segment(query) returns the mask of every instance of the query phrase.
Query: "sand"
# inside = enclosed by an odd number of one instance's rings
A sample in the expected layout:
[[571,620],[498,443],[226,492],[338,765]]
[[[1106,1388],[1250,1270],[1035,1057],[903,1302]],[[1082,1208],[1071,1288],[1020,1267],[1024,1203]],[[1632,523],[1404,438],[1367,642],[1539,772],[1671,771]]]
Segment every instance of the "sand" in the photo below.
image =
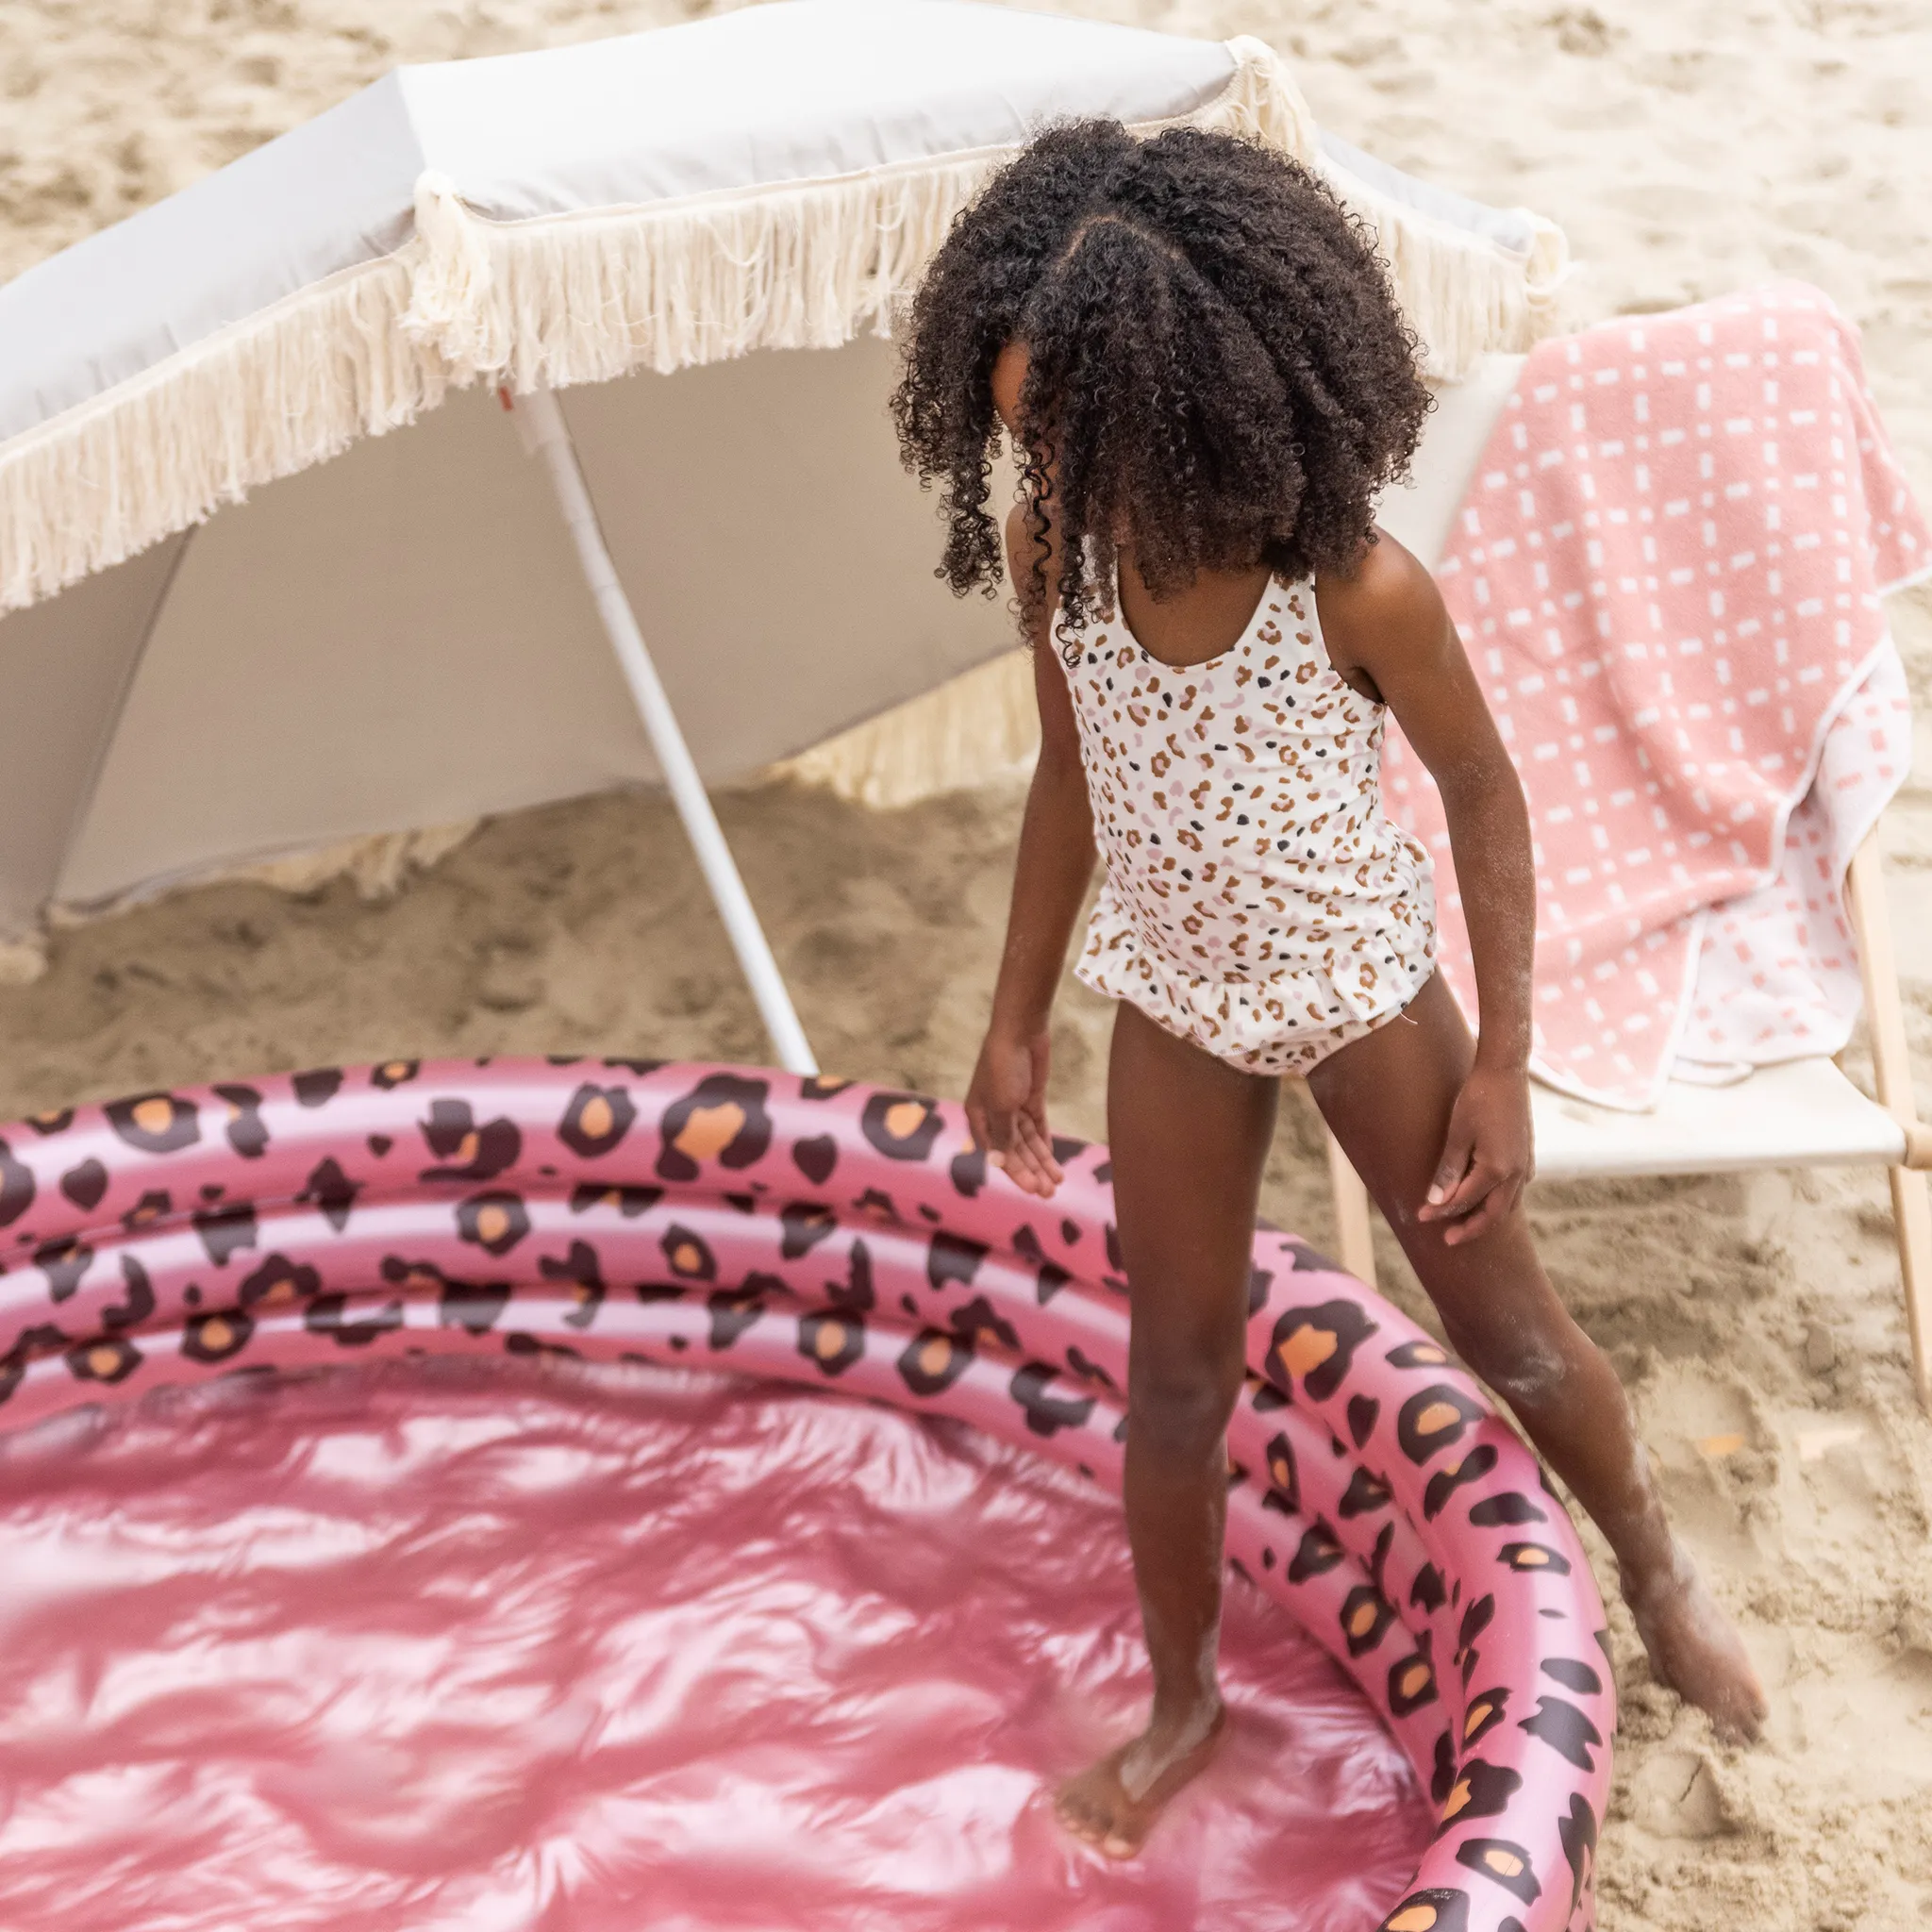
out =
[[[1749,1752],[1716,1748],[1704,1721],[1649,1684],[1626,1615],[1612,1616],[1624,1717],[1599,1881],[1606,1932],[1690,1932],[1722,1924],[1802,1932],[1918,1924],[1932,1895],[1931,1431],[1911,1404],[1889,1208],[1881,1176],[1804,1174],[1538,1188],[1532,1210],[1560,1290],[1624,1374],[1679,1523],[1765,1673],[1774,1707],[1766,1741]],[[1321,119],[1386,159],[1496,202],[1528,204],[1561,220],[1589,267],[1574,294],[1578,318],[1668,306],[1783,273],[1821,282],[1862,325],[1872,381],[1914,479],[1932,492],[1932,22],[1914,0],[1605,0],[1595,8],[1498,0],[1119,0],[1088,10],[1199,34],[1259,33],[1288,52]],[[662,803],[626,795],[501,819],[394,895],[365,899],[346,881],[298,900],[254,886],[214,886],[57,938],[45,977],[0,995],[0,1116],[142,1085],[383,1055],[589,1050],[761,1058],[757,1020]],[[9,274],[326,106],[392,64],[586,38],[686,16],[667,5],[512,0],[0,0],[0,275]],[[1022,789],[1010,775],[900,810],[874,811],[787,783],[727,795],[722,813],[822,1058],[840,1071],[958,1093],[968,1075],[994,969]],[[1886,835],[1914,1044],[1932,1069],[1932,738]],[[1056,1032],[1058,1118],[1074,1132],[1103,1132],[1106,1010],[1070,985]],[[1321,1241],[1329,1235],[1319,1138],[1303,1101],[1290,1106],[1267,1181],[1267,1211]],[[1916,693],[1932,696],[1932,596],[1920,591],[1893,610]],[[1384,1281],[1412,1308],[1415,1291],[1385,1242]]]

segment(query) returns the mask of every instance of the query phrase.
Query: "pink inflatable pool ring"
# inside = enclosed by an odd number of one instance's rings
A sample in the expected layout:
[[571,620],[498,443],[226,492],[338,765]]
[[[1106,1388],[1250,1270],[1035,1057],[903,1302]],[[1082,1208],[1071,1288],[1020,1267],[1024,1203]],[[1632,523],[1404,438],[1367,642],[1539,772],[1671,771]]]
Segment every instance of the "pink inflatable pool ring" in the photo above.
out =
[[[145,1096],[35,1120],[0,1137],[0,1429],[165,1383],[425,1351],[572,1357],[724,1368],[956,1417],[1117,1489],[1128,1330],[1104,1149],[1060,1143],[1068,1183],[1048,1205],[1024,1197],[967,1147],[961,1109],[903,1092],[752,1069],[609,1061],[390,1063]],[[1528,1453],[1465,1373],[1399,1312],[1293,1238],[1266,1230],[1255,1243],[1247,1387],[1230,1429],[1229,1555],[1330,1652],[1375,1707],[1438,1807],[1438,1832],[1384,1932],[1580,1932],[1593,1923],[1593,1848],[1609,1782],[1614,1707],[1600,1602],[1572,1524]]]

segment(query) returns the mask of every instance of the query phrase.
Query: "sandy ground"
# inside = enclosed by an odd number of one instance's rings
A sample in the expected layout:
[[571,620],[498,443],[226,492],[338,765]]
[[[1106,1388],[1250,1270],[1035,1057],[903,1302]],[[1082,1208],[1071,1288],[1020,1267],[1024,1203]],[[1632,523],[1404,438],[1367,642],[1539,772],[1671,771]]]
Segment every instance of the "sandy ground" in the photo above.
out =
[[[1714,1748],[1704,1722],[1649,1685],[1626,1617],[1613,1619],[1625,1719],[1599,1884],[1606,1932],[1740,1925],[1796,1932],[1919,1924],[1932,1895],[1932,1432],[1913,1409],[1883,1179],[1821,1174],[1539,1189],[1534,1215],[1562,1291],[1625,1375],[1683,1529],[1742,1625],[1774,1694],[1768,1740],[1743,1754]],[[1932,20],[1918,0],[1617,0],[1553,9],[1544,0],[1101,0],[1090,10],[1198,34],[1260,33],[1289,53],[1322,120],[1386,159],[1496,202],[1529,204],[1560,219],[1586,262],[1578,318],[1695,300],[1776,272],[1818,280],[1862,324],[1873,384],[1917,482],[1932,492]],[[761,1058],[757,1021],[662,804],[620,796],[500,820],[396,897],[366,902],[346,883],[299,900],[243,886],[214,887],[60,938],[40,983],[0,992],[0,1116],[131,1087],[390,1054],[592,1050]],[[606,0],[0,0],[0,274],[11,273],[326,106],[391,65],[588,37],[684,17],[670,6]],[[723,813],[822,1057],[840,1071],[958,1092],[967,1079],[995,962],[1021,791],[1010,778],[890,813],[781,785],[728,796]],[[1915,1043],[1932,1071],[1932,737],[1887,835]],[[1059,1117],[1074,1132],[1102,1132],[1106,1011],[1071,986],[1057,1033]],[[1318,1140],[1304,1103],[1290,1106],[1268,1181],[1268,1211],[1321,1240],[1329,1228]],[[1893,613],[1920,702],[1932,695],[1932,596],[1920,592]],[[1384,1277],[1416,1303],[1391,1249]]]

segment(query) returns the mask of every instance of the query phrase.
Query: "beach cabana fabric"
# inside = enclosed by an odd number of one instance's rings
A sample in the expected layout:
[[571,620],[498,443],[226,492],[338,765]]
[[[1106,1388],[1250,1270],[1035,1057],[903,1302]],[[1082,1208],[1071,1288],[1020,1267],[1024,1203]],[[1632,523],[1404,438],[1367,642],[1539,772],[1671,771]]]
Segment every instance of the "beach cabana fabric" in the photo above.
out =
[[1461,375],[1488,351],[1524,349],[1552,327],[1563,242],[1549,223],[1424,188],[1319,135],[1288,72],[1260,42],[1203,42],[1071,19],[928,0],[791,0],[676,28],[559,50],[399,71],[324,116],[0,288],[0,941],[30,941],[51,907],[89,909],[261,858],[436,824],[661,775],[551,487],[498,397],[555,389],[608,555],[704,781],[748,773],[938,685],[1011,643],[999,603],[956,602],[933,577],[933,506],[900,473],[884,408],[892,352],[876,335],[986,173],[1049,118],[1106,113],[1146,130],[1181,121],[1261,138],[1320,168],[1374,229],[1438,375]]

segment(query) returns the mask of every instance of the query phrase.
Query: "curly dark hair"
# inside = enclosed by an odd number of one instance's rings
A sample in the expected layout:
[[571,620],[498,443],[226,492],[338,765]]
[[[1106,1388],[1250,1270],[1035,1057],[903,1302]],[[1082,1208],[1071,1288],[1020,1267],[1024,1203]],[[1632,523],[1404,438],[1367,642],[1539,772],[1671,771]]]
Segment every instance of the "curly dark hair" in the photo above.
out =
[[940,479],[948,526],[941,575],[961,594],[976,585],[996,595],[1002,572],[1001,537],[986,508],[1001,436],[990,381],[1002,349],[1018,340],[1028,353],[1018,424],[1036,556],[1033,594],[1045,592],[1048,475],[1063,545],[1058,600],[1064,635],[1078,632],[1108,599],[1117,545],[1129,544],[1140,576],[1157,599],[1189,587],[1200,570],[1268,566],[1285,582],[1324,568],[1351,574],[1373,533],[1373,505],[1383,487],[1406,475],[1430,399],[1417,367],[1417,345],[1364,228],[1307,169],[1257,142],[1183,127],[1142,141],[1115,121],[1089,120],[1052,126],[1004,166],[954,225],[912,301],[901,376],[891,402],[903,457],[926,486]]

